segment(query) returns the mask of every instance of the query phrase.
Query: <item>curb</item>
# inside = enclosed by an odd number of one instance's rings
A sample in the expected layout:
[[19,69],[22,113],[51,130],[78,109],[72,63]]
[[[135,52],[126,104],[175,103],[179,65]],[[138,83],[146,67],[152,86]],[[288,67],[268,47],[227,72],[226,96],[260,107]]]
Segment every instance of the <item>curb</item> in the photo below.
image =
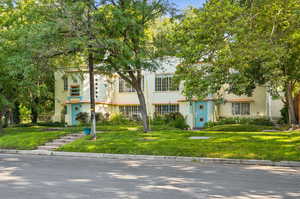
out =
[[58,156],[74,157],[78,157],[99,158],[118,159],[123,160],[159,160],[163,161],[164,160],[180,162],[191,162],[208,163],[227,164],[250,165],[274,166],[291,167],[300,167],[300,162],[294,161],[284,161],[276,162],[268,160],[259,160],[237,159],[211,158],[191,157],[169,156],[164,156],[142,155],[116,154],[96,153],[69,152],[54,151],[40,150],[18,150],[0,149],[0,153],[5,154],[11,154],[34,155]]

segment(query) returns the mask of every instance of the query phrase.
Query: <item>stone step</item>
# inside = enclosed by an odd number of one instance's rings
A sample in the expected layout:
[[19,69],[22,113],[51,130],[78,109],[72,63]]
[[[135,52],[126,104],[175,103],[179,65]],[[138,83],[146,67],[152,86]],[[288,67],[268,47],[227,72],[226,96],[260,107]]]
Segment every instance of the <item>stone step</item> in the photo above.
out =
[[76,140],[77,139],[71,138],[61,138],[53,141],[56,142],[68,142]]
[[56,146],[40,146],[39,145],[38,150],[53,150],[59,148]]
[[51,143],[46,143],[45,146],[59,146],[57,147],[64,145],[68,143],[69,142],[49,142]]
[[82,133],[72,133],[74,134],[69,134],[66,136],[76,136],[81,137],[85,135]]
[[84,134],[80,133],[71,133],[73,134],[69,134],[54,140],[51,142],[46,143],[44,146],[40,146],[36,149],[39,150],[54,150],[60,147],[61,146],[74,141],[84,136]]
[[69,139],[77,139],[82,137],[76,136],[64,136],[66,137],[62,137],[60,138]]

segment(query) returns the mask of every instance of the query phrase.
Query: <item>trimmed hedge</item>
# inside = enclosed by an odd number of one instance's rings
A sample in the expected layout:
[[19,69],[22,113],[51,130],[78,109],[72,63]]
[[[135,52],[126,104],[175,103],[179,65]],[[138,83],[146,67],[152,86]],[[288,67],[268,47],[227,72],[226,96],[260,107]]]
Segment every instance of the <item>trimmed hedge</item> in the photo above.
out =
[[237,124],[252,125],[269,126],[274,126],[274,125],[269,119],[264,117],[257,118],[253,118],[235,117],[231,117],[227,118],[223,118],[220,120],[216,122],[208,122],[205,124],[205,128],[209,128],[220,125],[233,124]]

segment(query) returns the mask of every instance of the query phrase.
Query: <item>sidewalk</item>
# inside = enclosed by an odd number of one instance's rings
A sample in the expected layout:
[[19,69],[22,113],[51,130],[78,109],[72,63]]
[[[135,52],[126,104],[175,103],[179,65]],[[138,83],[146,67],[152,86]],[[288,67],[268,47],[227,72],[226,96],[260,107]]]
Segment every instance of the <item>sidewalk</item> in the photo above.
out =
[[300,162],[294,161],[282,161],[276,162],[268,160],[260,160],[238,159],[234,159],[212,158],[190,157],[170,156],[164,156],[142,155],[116,154],[94,153],[69,152],[54,151],[42,150],[18,150],[0,149],[0,153],[9,154],[18,154],[35,155],[58,156],[80,157],[97,158],[107,158],[111,159],[130,160],[151,160],[164,161],[187,162],[211,163],[222,164],[227,164],[250,165],[254,165],[273,166],[296,167],[300,167]]

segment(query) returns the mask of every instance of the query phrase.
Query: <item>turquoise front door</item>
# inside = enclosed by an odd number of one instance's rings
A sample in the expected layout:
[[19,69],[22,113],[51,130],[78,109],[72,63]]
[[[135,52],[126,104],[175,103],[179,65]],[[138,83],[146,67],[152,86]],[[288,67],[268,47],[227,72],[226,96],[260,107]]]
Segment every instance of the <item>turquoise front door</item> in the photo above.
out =
[[195,118],[195,128],[203,128],[205,124],[208,120],[208,102],[203,102],[199,101],[201,102],[194,102]]
[[72,104],[71,107],[72,125],[78,125],[79,123],[77,119],[76,121],[76,117],[79,112],[80,114],[81,105],[79,104]]

